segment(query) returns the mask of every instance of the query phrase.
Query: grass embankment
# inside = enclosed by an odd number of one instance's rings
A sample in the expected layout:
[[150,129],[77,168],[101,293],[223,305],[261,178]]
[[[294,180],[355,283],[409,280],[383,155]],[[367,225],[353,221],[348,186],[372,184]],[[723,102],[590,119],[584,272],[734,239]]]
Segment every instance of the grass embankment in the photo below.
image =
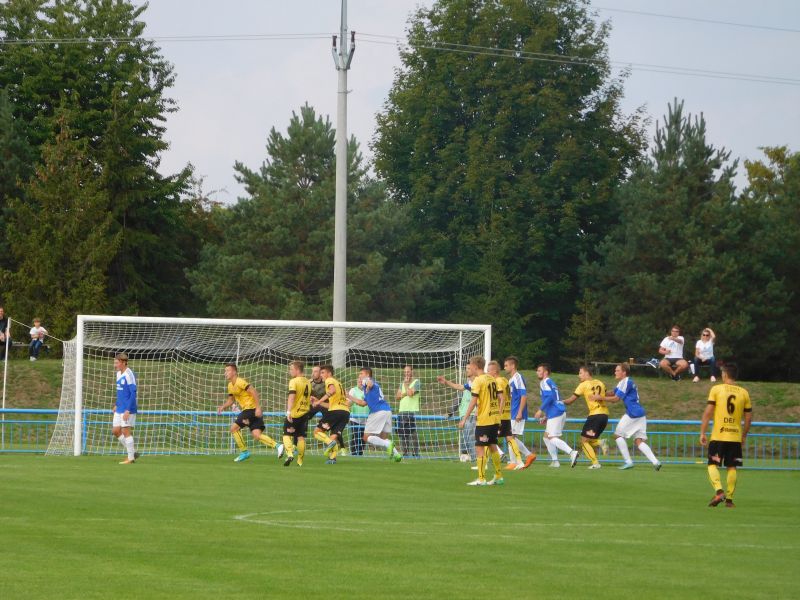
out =
[[[679,382],[674,382],[664,377],[647,376],[636,374],[635,378],[640,391],[642,402],[648,410],[648,416],[653,419],[681,419],[696,420],[701,417],[711,385],[707,378],[696,384],[687,378]],[[13,359],[9,362],[6,406],[16,408],[57,408],[59,403],[62,373],[62,360],[43,358],[33,364],[26,359]],[[800,422],[800,384],[767,382],[740,382],[749,390],[754,406],[754,416],[757,421],[790,422]],[[568,397],[578,384],[577,375],[558,373],[553,376],[564,397]],[[531,393],[530,402],[534,407],[539,403],[536,374],[531,371],[524,371]],[[580,418],[586,415],[586,404],[581,400],[571,406],[568,413],[571,418]],[[613,376],[601,375],[600,379],[612,390],[615,382]],[[613,418],[621,415],[621,408],[617,405],[611,407]],[[225,383],[220,379],[221,389]]]

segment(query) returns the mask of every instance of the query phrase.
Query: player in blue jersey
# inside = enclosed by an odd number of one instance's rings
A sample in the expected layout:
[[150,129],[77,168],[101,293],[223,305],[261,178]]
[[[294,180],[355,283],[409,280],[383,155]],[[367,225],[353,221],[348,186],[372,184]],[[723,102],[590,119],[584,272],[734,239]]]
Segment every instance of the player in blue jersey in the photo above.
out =
[[364,427],[364,442],[385,450],[389,459],[398,462],[402,461],[402,454],[396,450],[394,443],[388,438],[392,430],[392,418],[391,407],[385,399],[381,387],[373,378],[372,369],[364,367],[359,371],[358,386],[364,393],[364,400],[348,394],[348,398],[354,403],[360,406],[367,406],[370,412]]
[[[509,461],[509,469],[528,468],[536,459],[536,453],[528,449],[523,442],[525,424],[528,417],[526,382],[522,374],[518,372],[518,359],[514,356],[509,356],[504,361],[504,370],[508,373],[511,407],[511,432],[524,463],[518,467]],[[514,453],[509,454],[510,460],[514,458]]]
[[537,368],[537,376],[540,381],[541,403],[540,409],[535,413],[534,418],[539,419],[540,423],[547,423],[544,435],[544,441],[551,459],[550,467],[560,467],[557,451],[560,450],[569,455],[571,468],[575,466],[578,456],[578,451],[573,449],[561,438],[566,418],[566,407],[560,396],[558,388],[554,381],[550,378],[551,372],[549,363],[542,363]]
[[628,363],[619,363],[615,369],[615,378],[619,381],[613,392],[607,392],[605,397],[593,396],[594,400],[623,401],[625,408],[625,413],[619,422],[614,433],[617,446],[624,460],[624,464],[619,469],[624,470],[632,468],[634,464],[631,458],[626,439],[633,437],[635,445],[647,458],[653,465],[656,471],[660,470],[662,466],[645,440],[647,439],[646,429],[647,425],[646,412],[640,401],[637,387],[634,381],[629,377],[630,367]]
[[112,430],[113,434],[120,442],[126,450],[127,458],[118,464],[133,464],[139,455],[135,451],[132,430],[135,424],[137,411],[137,385],[136,378],[133,372],[128,366],[128,356],[124,353],[118,353],[113,361],[116,372],[116,400],[113,419]]

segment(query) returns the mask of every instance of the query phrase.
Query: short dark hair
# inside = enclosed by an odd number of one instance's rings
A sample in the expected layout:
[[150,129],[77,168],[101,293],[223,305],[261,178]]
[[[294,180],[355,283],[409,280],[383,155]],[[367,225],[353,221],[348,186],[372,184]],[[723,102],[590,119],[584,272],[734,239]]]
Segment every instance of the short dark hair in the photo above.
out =
[[332,365],[324,364],[319,366],[321,370],[324,370],[328,371],[332,376],[334,373],[334,368]]
[[552,372],[550,363],[543,362],[538,365],[537,364],[537,368],[541,367],[549,373],[551,373]]
[[630,366],[628,362],[622,362],[617,365],[624,371],[626,375],[630,374]]
[[584,364],[579,367],[579,368],[583,370],[593,377],[594,376],[593,367],[592,367],[588,365]]
[[504,363],[507,362],[511,362],[514,364],[514,368],[517,369],[519,365],[519,361],[517,357],[512,355],[505,358]]
[[368,377],[372,378],[373,374],[373,372],[371,368],[367,367],[362,367],[360,370],[367,373],[368,375]]
[[486,362],[483,356],[478,355],[470,357],[469,362],[480,369],[484,369]]
[[682,333],[682,329],[679,325],[675,324],[670,328],[672,329],[676,329],[680,332],[678,333]]
[[233,368],[238,374],[238,365],[237,367],[236,363],[230,362],[225,365],[226,367],[230,367]]
[[727,374],[730,379],[735,380],[738,378],[738,365],[735,363],[725,363],[720,367],[723,372]]

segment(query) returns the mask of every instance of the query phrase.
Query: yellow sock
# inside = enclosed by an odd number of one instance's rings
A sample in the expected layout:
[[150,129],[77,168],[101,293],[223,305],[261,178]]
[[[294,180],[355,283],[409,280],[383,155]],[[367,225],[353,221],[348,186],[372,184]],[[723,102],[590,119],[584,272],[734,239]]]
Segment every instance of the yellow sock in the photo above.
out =
[[737,479],[737,468],[729,468],[727,471],[727,490],[726,495],[728,499],[732,499],[735,491]]
[[491,458],[495,473],[495,478],[502,479],[503,477],[501,469],[501,460],[500,455],[498,451],[491,451]]
[[592,444],[590,440],[589,442],[583,442],[582,447],[584,454],[591,460],[592,464],[598,463],[597,457]]
[[327,445],[329,442],[330,444],[331,439],[327,434],[321,431],[314,433],[314,438],[323,443]]
[[231,433],[239,450],[243,452],[247,448],[240,430],[238,430]]
[[294,455],[294,447],[293,440],[292,436],[288,435],[284,435],[282,438],[286,451],[290,455]]
[[718,490],[722,489],[722,486],[718,467],[715,465],[708,465],[708,469],[707,467],[710,482],[715,492]]
[[517,465],[518,464],[522,463],[522,459],[517,442],[513,437],[507,442],[516,460]]
[[338,452],[340,447],[337,444],[330,452],[328,458],[331,459],[336,459]]
[[486,464],[486,459],[485,455],[477,457],[478,475],[478,479],[485,480]]
[[594,447],[596,447],[600,446],[600,441],[597,439],[592,439],[588,442]]
[[275,448],[277,446],[277,442],[272,438],[266,434],[262,433],[258,439],[261,443],[271,448]]
[[306,446],[305,438],[299,438],[297,443],[298,457],[298,464],[302,465],[304,457]]

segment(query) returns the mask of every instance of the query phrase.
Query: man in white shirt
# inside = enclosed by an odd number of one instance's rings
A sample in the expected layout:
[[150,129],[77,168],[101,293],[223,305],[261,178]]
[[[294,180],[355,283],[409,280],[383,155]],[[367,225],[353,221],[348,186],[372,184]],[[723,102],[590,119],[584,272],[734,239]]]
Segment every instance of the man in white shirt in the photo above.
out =
[[681,373],[689,369],[689,363],[685,360],[683,355],[684,345],[684,338],[681,334],[681,329],[678,325],[674,325],[671,329],[670,334],[661,341],[659,349],[659,354],[663,357],[660,363],[660,367],[674,380],[679,382]]

